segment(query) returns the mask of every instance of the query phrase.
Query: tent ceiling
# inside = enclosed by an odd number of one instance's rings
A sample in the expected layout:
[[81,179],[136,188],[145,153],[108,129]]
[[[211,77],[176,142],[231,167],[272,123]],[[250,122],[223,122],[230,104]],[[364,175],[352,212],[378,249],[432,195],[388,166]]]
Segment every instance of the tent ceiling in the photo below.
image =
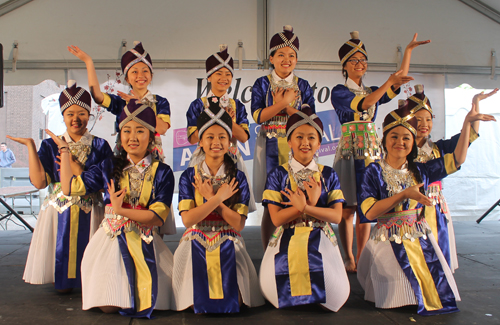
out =
[[458,0],[464,3],[486,16],[500,24],[500,3],[495,0]]

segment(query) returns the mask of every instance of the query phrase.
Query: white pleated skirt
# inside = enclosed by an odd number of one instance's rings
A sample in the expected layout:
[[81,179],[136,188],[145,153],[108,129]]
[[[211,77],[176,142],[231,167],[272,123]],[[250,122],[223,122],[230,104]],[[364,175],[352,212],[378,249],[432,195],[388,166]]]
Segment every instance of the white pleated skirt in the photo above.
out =
[[[192,254],[191,250],[192,244],[190,240],[182,240],[175,252],[174,259],[174,265],[172,285],[173,285],[173,293],[175,304],[175,310],[181,311],[186,309],[193,305],[193,283],[192,260]],[[255,307],[263,305],[265,302],[259,289],[257,273],[250,257],[247,252],[242,238],[239,236],[239,242],[234,244],[235,250],[237,278],[237,283],[243,303],[249,307]]]
[[[120,249],[118,239],[109,237],[103,228],[99,228],[88,245],[83,257],[81,269],[83,310],[87,310],[94,307],[107,306],[114,306],[122,308],[132,308],[132,299],[127,275]],[[158,293],[154,309],[165,310],[171,309],[172,277],[172,273],[173,255],[158,234],[155,234],[152,242],[154,247],[158,278],[157,282],[158,286]]]
[[[401,268],[397,260],[389,241],[379,242],[370,239],[367,243],[361,254],[357,269],[357,277],[362,287],[365,291],[365,300],[374,302],[376,307],[385,309],[394,308],[410,305],[417,305],[417,300],[411,285],[408,279]],[[460,301],[457,285],[450,269],[432,233],[427,235],[439,259],[447,280],[455,296],[456,301]]]
[[[325,282],[326,302],[321,305],[330,310],[336,312],[342,307],[349,297],[350,291],[350,285],[341,255],[338,246],[332,243],[322,231],[321,236],[319,250],[322,256],[324,280]],[[279,252],[281,237],[276,246],[268,246],[265,252],[260,269],[260,284],[261,290],[265,298],[278,309],[279,307],[278,295],[275,277],[275,255]]]
[[[23,276],[24,281],[31,284],[46,284],[55,282],[55,256],[57,239],[58,219],[58,211],[51,205],[46,202],[40,211],[33,234],[27,258],[25,269]],[[104,206],[93,205],[89,239],[95,233],[104,217]]]

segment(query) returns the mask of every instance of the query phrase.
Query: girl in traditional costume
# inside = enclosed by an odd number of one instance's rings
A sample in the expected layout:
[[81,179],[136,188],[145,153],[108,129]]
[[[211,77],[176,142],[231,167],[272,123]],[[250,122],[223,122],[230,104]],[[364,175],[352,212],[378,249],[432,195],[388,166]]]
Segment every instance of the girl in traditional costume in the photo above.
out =
[[[315,112],[314,92],[307,81],[296,76],[294,70],[297,63],[299,47],[299,39],[293,32],[292,26],[288,25],[283,27],[283,32],[275,34],[270,41],[270,62],[273,68],[271,74],[257,79],[252,88],[251,113],[255,122],[261,125],[256,141],[253,166],[253,190],[256,202],[262,202],[262,195],[264,191],[267,175],[275,168],[287,162],[289,150],[286,137],[286,126],[288,118],[301,109],[303,104],[307,104]],[[263,246],[267,247],[268,240],[274,229],[273,225],[270,219],[268,210],[264,208],[261,227]]]
[[416,41],[417,33],[406,48],[402,63],[401,70],[391,75],[387,81],[380,87],[373,86],[369,87],[364,86],[362,80],[366,72],[368,55],[364,44],[359,38],[359,33],[356,31],[351,33],[351,39],[341,46],[339,53],[345,84],[339,84],[332,89],[331,96],[331,102],[342,125],[342,134],[335,157],[334,168],[338,174],[346,201],[346,206],[343,211],[343,218],[339,226],[339,231],[344,252],[346,269],[350,272],[356,272],[356,263],[368,238],[370,230],[370,224],[363,224],[367,221],[358,210],[356,221],[357,256],[354,258],[352,247],[353,239],[353,220],[358,202],[357,194],[364,169],[370,162],[379,160],[381,156],[380,141],[376,132],[375,119],[377,115],[379,105],[387,103],[399,94],[401,85],[413,79],[407,75],[409,68],[412,50],[416,47],[431,41]]
[[[33,284],[53,283],[57,291],[64,292],[69,292],[74,288],[81,288],[81,278],[80,267],[84,251],[90,239],[97,229],[104,216],[104,208],[102,196],[98,189],[78,196],[69,197],[63,194],[61,189],[59,167],[59,158],[60,154],[56,143],[51,139],[43,140],[37,155],[34,139],[7,137],[28,147],[30,180],[35,187],[41,189],[49,186],[48,195],[41,208],[29,250],[23,278],[26,282]],[[91,135],[86,128],[89,120],[91,105],[91,96],[85,89],[76,86],[75,80],[70,80],[66,89],[60,94],[59,101],[61,110],[67,129],[65,133],[56,139],[64,138],[67,143],[66,148],[70,164],[70,173],[77,175],[104,160],[112,154],[111,148],[105,140]]]
[[157,233],[157,228],[163,225],[169,214],[174,187],[174,176],[170,167],[154,158],[152,154],[156,120],[155,113],[150,107],[132,99],[124,108],[119,119],[120,137],[122,145],[117,156],[103,161],[77,177],[73,177],[68,169],[67,145],[62,139],[54,138],[61,153],[61,183],[63,192],[69,195],[81,195],[103,189],[105,193],[106,214],[101,226],[87,246],[82,263],[82,288],[83,310],[98,307],[105,312],[116,312],[129,317],[150,317],[153,309],[167,310],[171,308],[171,292],[173,255]]
[[[408,109],[410,109],[417,119],[418,123],[416,141],[418,149],[418,154],[415,161],[424,163],[437,158],[443,157],[447,154],[451,153],[455,150],[460,134],[458,134],[447,140],[440,140],[433,142],[430,137],[433,126],[433,112],[430,101],[424,93],[424,89],[423,85],[415,85],[415,89],[416,93],[407,100]],[[428,185],[428,196],[432,199],[436,209],[436,214],[426,218],[426,219],[441,250],[452,271],[458,268],[458,263],[452,219],[449,209],[442,191],[442,184],[440,180]],[[470,131],[469,144],[478,139],[479,124],[479,120],[472,123]],[[487,94],[481,93],[474,96],[473,102],[478,109],[480,100],[490,97],[498,91],[498,88]]]
[[[125,81],[130,85],[131,89],[130,94],[128,94],[118,91],[118,95],[115,95],[101,92],[99,83],[92,58],[86,53],[74,45],[68,47],[68,51],[77,57],[86,64],[89,86],[90,91],[95,102],[116,116],[115,129],[118,134],[119,131],[119,119],[122,112],[127,103],[133,99],[138,99],[144,104],[152,108],[156,116],[156,123],[153,155],[157,159],[163,162],[164,157],[163,153],[161,137],[170,127],[170,105],[167,99],[158,95],[153,95],[148,89],[153,77],[153,73],[152,60],[148,52],[146,52],[140,42],[134,42],[135,47],[124,54],[121,59],[121,64],[122,72],[125,77]],[[120,149],[119,137],[117,137],[117,146],[116,151]]]
[[286,126],[286,134],[291,152],[289,162],[274,169],[268,176],[262,203],[268,207],[272,222],[277,228],[270,240],[261,264],[260,273],[260,285],[265,298],[278,308],[317,303],[332,311],[338,311],[348,298],[350,290],[349,283],[335,235],[330,224],[340,222],[344,200],[336,172],[330,167],[317,164],[313,157],[320,146],[323,133],[322,122],[312,110],[303,106],[301,110],[289,117]]
[[[207,79],[211,86],[209,92],[206,97],[198,98],[192,102],[186,114],[188,127],[187,128],[188,141],[192,144],[198,144],[199,140],[197,124],[197,120],[199,116],[209,105],[208,98],[216,96],[220,105],[232,118],[232,137],[228,153],[237,164],[237,168],[245,173],[248,180],[248,175],[243,158],[237,147],[237,141],[243,143],[247,142],[250,136],[246,109],[244,105],[237,99],[230,98],[227,91],[231,84],[234,72],[233,63],[233,58],[229,55],[226,43],[220,46],[220,51],[210,56],[206,61],[206,65]],[[204,160],[205,154],[199,146],[191,157],[189,167],[194,167]],[[256,211],[255,199],[252,191],[250,191],[249,213]]]
[[379,308],[394,308],[407,305],[418,305],[417,313],[421,315],[445,314],[458,311],[456,303],[460,298],[456,284],[448,264],[439,247],[427,221],[431,217],[435,219],[436,210],[432,205],[432,201],[426,194],[430,184],[456,171],[465,161],[470,135],[471,123],[480,120],[494,120],[493,116],[478,113],[474,106],[465,119],[463,128],[454,151],[424,164],[414,162],[418,152],[415,140],[417,133],[417,119],[406,106],[392,112],[384,118],[382,144],[386,152],[382,160],[372,163],[367,167],[361,186],[361,208],[367,219],[378,221],[372,231],[368,242],[360,257],[357,277],[365,292],[365,300],[372,301]]
[[183,310],[192,306],[195,313],[232,313],[239,312],[241,303],[251,307],[262,305],[264,301],[258,287],[258,279],[253,263],[245,249],[245,245],[240,233],[245,224],[250,196],[249,188],[245,174],[238,170],[228,151],[233,133],[233,118],[220,106],[218,97],[208,97],[209,107],[204,109],[198,117],[197,126],[199,145],[205,154],[205,159],[195,166],[187,168],[181,176],[179,187],[179,211],[186,229],[174,256],[173,286],[176,309]]

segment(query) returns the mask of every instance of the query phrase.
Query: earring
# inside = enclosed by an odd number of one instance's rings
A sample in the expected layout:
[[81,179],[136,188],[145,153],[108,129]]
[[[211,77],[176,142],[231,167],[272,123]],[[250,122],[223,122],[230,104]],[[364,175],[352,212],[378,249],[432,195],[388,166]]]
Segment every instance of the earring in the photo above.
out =
[[317,151],[316,151],[313,157],[313,159],[314,159],[317,164],[318,162],[319,156],[319,152]]
[[289,165],[291,164],[293,156],[293,151],[291,148],[288,155],[289,156],[288,159],[289,157],[288,161]]

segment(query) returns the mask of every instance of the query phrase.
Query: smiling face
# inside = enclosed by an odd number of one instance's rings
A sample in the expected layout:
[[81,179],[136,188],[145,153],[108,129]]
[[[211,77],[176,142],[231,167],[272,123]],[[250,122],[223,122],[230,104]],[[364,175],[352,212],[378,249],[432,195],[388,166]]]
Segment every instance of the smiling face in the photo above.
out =
[[211,84],[211,89],[214,94],[219,97],[220,97],[225,94],[227,90],[230,86],[232,81],[232,73],[226,68],[221,68],[215,72],[207,78],[208,80]]
[[417,132],[417,143],[421,143],[420,142],[421,139],[429,137],[430,134],[432,130],[433,125],[433,121],[431,113],[425,109],[421,109],[414,114],[417,119],[418,123]]
[[366,56],[360,52],[357,52],[353,55],[345,62],[344,69],[347,73],[348,77],[356,82],[361,79],[366,72],[367,67],[367,63],[363,64],[360,62],[354,64],[348,61],[354,59],[358,60],[365,59],[366,61]]
[[316,152],[320,147],[321,143],[321,139],[317,131],[312,125],[304,124],[295,129],[290,136],[288,143],[289,147],[293,150],[293,157],[300,163],[305,166],[309,164],[313,158],[313,157]]
[[410,153],[413,147],[414,142],[413,135],[408,129],[403,126],[397,126],[389,131],[384,138],[384,145],[386,150],[388,154],[388,158],[396,160],[406,160],[406,158]]
[[141,61],[133,65],[127,72],[126,80],[130,85],[134,91],[139,91],[139,92],[147,90],[147,88],[151,82],[152,78],[152,74],[150,69],[145,63]]
[[150,131],[145,127],[137,122],[132,120],[125,124],[121,129],[120,134],[121,144],[123,148],[134,162],[137,163],[145,157],[147,153],[149,145],[152,141],[152,137]]
[[291,47],[285,47],[280,49],[276,50],[274,56],[270,56],[270,63],[274,65],[274,69],[278,76],[284,79],[290,75],[293,71],[297,63],[297,54]]
[[207,157],[214,159],[223,157],[228,150],[230,143],[229,134],[224,128],[217,124],[214,124],[203,132],[202,136],[199,143],[200,146],[204,151]]
[[63,115],[64,122],[67,128],[68,134],[76,141],[85,133],[86,129],[89,119],[89,112],[85,109],[78,105],[75,104],[64,110]]

